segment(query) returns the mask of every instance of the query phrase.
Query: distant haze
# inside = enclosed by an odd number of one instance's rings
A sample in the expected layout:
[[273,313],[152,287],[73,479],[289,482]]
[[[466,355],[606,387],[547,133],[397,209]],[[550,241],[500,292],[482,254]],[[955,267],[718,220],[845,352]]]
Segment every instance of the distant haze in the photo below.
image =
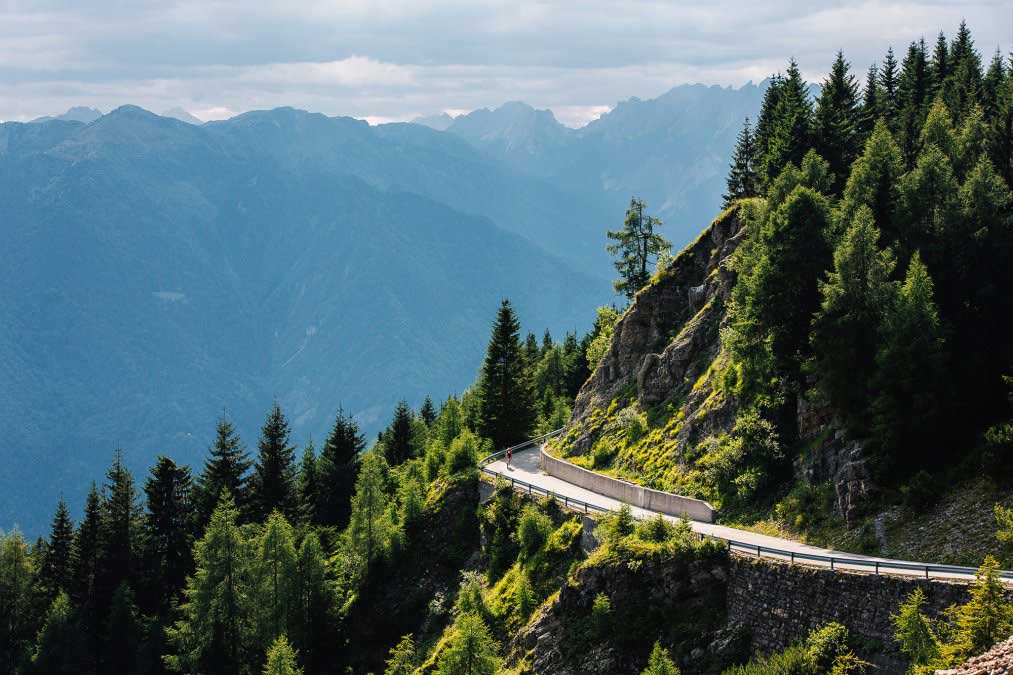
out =
[[331,115],[341,114],[376,121],[406,121],[422,115],[456,114],[517,99],[551,111],[566,126],[582,126],[629,96],[655,97],[677,84],[694,82],[737,86],[762,80],[795,56],[809,80],[819,81],[838,47],[847,45],[847,56],[859,71],[881,58],[888,44],[901,54],[911,38],[923,34],[930,42],[940,29],[952,36],[961,18],[967,19],[982,54],[1010,51],[1013,19],[1006,2],[782,2],[758,3],[735,0],[720,3],[570,2],[525,3],[404,0],[284,3],[275,1],[198,3],[193,1],[64,3],[53,0],[9,0],[0,14],[0,120],[26,121],[81,105],[108,111],[128,102],[159,112],[180,108],[205,121],[227,118],[244,111],[288,105]]

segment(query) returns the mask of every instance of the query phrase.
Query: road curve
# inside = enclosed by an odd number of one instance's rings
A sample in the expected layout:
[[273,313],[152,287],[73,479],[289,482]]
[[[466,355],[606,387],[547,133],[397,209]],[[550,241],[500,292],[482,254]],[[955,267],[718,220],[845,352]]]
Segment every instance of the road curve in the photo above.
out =
[[[764,557],[851,572],[876,573],[960,581],[974,580],[974,569],[861,555],[822,548],[790,540],[717,524],[690,521],[692,528],[698,533],[734,542],[733,550],[744,555],[760,555]],[[486,473],[532,485],[537,489],[611,511],[618,510],[623,503],[541,472],[540,466],[541,446],[535,445],[515,451],[509,468],[502,457],[485,465],[483,469]],[[633,515],[641,518],[662,515],[672,521],[676,518],[631,505]],[[1005,580],[1013,579],[1013,573],[1003,573]],[[877,568],[876,563],[881,563],[883,568]]]

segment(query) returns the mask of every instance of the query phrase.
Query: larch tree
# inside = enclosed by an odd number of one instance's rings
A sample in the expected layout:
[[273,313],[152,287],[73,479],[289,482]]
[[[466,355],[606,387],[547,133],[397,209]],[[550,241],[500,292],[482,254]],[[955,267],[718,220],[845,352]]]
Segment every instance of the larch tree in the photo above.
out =
[[374,452],[368,452],[363,457],[352,501],[352,513],[347,535],[352,548],[365,565],[386,554],[392,533],[392,525],[389,518],[389,507],[391,499],[387,491],[387,464],[381,456]]
[[302,675],[303,671],[298,665],[295,651],[289,643],[286,637],[282,635],[273,642],[266,654],[266,662],[263,671],[263,675]]
[[292,521],[299,516],[296,480],[295,448],[290,443],[291,432],[289,423],[282,411],[279,404],[275,401],[264,423],[258,445],[258,458],[254,468],[251,480],[251,495],[257,520],[265,520],[273,511],[279,511]]
[[853,164],[840,207],[840,220],[845,227],[853,221],[862,206],[869,208],[875,225],[882,230],[888,243],[897,238],[895,221],[897,196],[897,183],[904,169],[901,153],[885,122],[880,120],[866,143],[863,153]]
[[274,510],[268,518],[257,546],[257,552],[253,566],[255,578],[253,592],[256,617],[256,633],[260,646],[259,652],[266,651],[278,637],[289,634],[301,609],[298,594],[297,560],[292,527],[280,512]]
[[526,439],[534,425],[536,414],[536,403],[528,366],[519,337],[519,322],[512,306],[508,300],[504,300],[499,309],[479,378],[480,406],[480,426],[481,435],[492,440],[495,448],[501,449]]
[[443,675],[493,675],[498,671],[499,661],[496,655],[496,644],[492,638],[486,625],[479,615],[472,613],[465,613],[458,616],[453,625],[445,650],[441,653],[438,663],[438,674]]
[[613,263],[620,277],[613,284],[615,290],[632,300],[638,291],[648,283],[653,267],[653,261],[659,254],[670,249],[670,243],[655,230],[663,224],[658,218],[645,214],[646,206],[642,200],[633,198],[627,211],[623,229],[617,231],[607,230],[607,237],[615,243],[607,245],[608,252],[616,259]]

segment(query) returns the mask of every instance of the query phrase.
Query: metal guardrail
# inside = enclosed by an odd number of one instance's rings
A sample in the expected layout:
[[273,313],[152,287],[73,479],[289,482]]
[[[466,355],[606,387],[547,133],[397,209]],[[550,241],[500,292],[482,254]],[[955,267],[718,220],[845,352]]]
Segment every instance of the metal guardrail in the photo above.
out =
[[[872,560],[842,556],[831,556],[792,551],[764,546],[713,535],[700,534],[701,538],[709,538],[724,542],[730,551],[755,554],[757,558],[766,557],[777,560],[796,562],[815,562],[827,564],[831,570],[846,569],[854,572],[859,567],[878,575],[884,572],[895,571],[907,573],[918,572],[928,579],[935,577],[945,578],[957,575],[974,577],[978,569],[970,567],[947,565],[931,565],[882,560]],[[479,461],[481,471],[496,478],[509,482],[513,490],[531,495],[552,497],[562,502],[564,508],[581,511],[585,514],[596,513],[615,513],[617,509],[611,509],[566,496],[488,468],[489,464],[504,456],[507,450],[520,450],[561,434],[560,429],[492,454]],[[1013,581],[1013,571],[998,571],[999,578]],[[645,517],[633,513],[634,519],[641,520]]]

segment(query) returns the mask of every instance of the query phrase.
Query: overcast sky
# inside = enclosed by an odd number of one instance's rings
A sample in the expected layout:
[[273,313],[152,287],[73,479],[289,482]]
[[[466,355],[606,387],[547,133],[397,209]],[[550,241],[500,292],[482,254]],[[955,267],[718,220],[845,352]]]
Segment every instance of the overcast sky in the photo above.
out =
[[529,2],[525,0],[343,0],[322,3],[309,0],[75,0],[0,0],[0,120],[25,120],[84,104],[106,111],[128,102],[159,112],[179,105],[205,120],[228,117],[247,110],[289,105],[332,115],[350,115],[375,121],[403,120],[446,110],[455,113],[517,100],[552,109],[563,123],[580,126],[628,96],[654,97],[680,83],[735,85],[761,80],[795,55],[809,80],[821,79],[838,47],[860,71],[892,45],[901,55],[909,40],[923,35],[931,42],[940,29],[952,36],[961,18],[967,19],[979,50],[988,59],[997,47],[1008,53],[1013,45],[1013,13],[1008,0],[965,2],[821,2],[564,0],[560,2]]

